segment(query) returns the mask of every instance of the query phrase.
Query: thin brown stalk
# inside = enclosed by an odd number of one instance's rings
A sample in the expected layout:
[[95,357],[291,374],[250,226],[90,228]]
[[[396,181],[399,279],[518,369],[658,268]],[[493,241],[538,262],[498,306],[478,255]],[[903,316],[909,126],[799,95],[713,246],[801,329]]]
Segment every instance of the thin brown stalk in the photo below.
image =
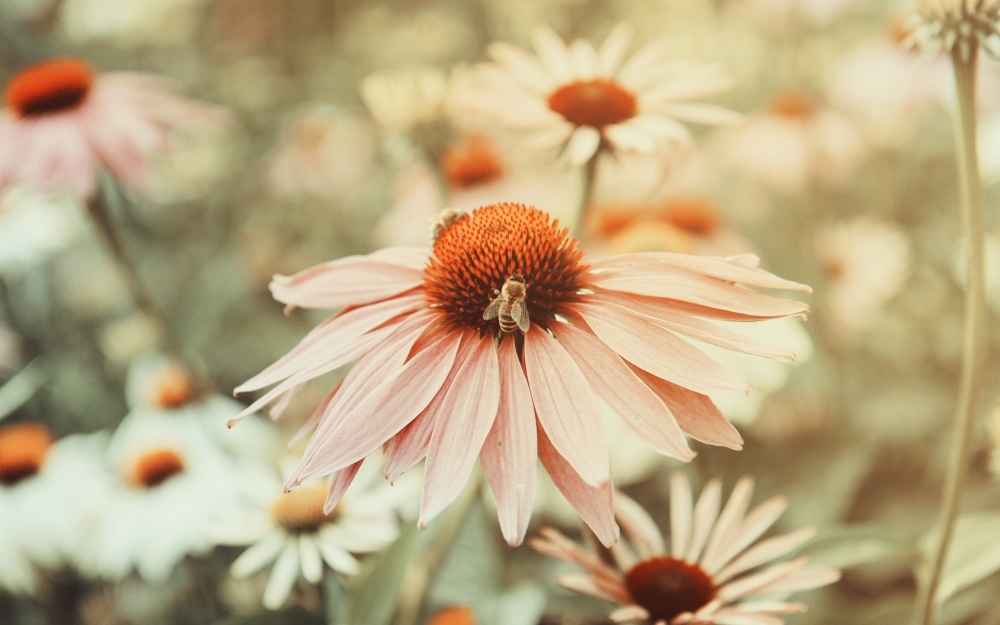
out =
[[961,372],[952,443],[941,505],[939,521],[940,536],[927,579],[916,605],[916,622],[921,625],[932,625],[938,622],[941,604],[938,592],[965,492],[970,461],[974,450],[978,408],[983,384],[987,347],[985,289],[983,201],[976,146],[976,115],[975,92],[978,49],[974,48],[964,59],[957,45],[952,54],[958,100],[955,132],[962,226],[966,241],[968,274],[965,297],[965,320]]

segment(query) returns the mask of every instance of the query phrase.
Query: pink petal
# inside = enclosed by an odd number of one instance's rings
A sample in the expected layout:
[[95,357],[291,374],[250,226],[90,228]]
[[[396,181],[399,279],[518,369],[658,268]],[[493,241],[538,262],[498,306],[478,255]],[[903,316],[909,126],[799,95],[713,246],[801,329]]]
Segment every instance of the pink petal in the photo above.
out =
[[513,547],[520,545],[527,531],[533,504],[538,452],[535,416],[531,395],[512,340],[504,340],[498,350],[501,394],[496,418],[480,454],[481,465],[496,502],[501,531],[508,544]]
[[538,452],[539,459],[555,485],[605,547],[609,547],[619,539],[619,530],[614,518],[613,507],[613,489],[610,479],[598,487],[589,485],[581,479],[574,469],[558,452],[549,440],[543,428],[539,426],[537,430]]
[[670,494],[671,544],[671,556],[676,559],[683,559],[688,547],[691,533],[692,519],[692,497],[689,479],[679,472],[675,472],[671,477]]
[[561,344],[574,360],[593,389],[626,423],[641,438],[658,452],[687,462],[696,455],[690,449],[679,426],[667,407],[625,364],[614,351],[592,334],[571,324],[553,323],[551,329]]
[[648,373],[636,367],[632,367],[633,371],[664,401],[685,433],[695,439],[708,444],[722,446],[736,450],[742,450],[743,440],[739,433],[727,420],[707,396],[689,390]]
[[411,422],[393,437],[389,447],[388,456],[384,470],[384,475],[391,484],[400,478],[405,471],[411,468],[426,456],[435,421],[446,391],[456,370],[453,366],[451,374],[429,405]]
[[441,387],[453,365],[460,342],[459,336],[452,334],[426,346],[401,368],[395,371],[345,415],[336,428],[330,433],[329,438],[316,452],[326,459],[312,468],[313,473],[299,479],[304,479],[338,470],[366,456],[392,437],[424,409]]
[[334,473],[329,486],[328,496],[325,501],[323,510],[324,514],[329,515],[334,509],[352,483],[363,463],[363,459],[349,466]]
[[345,310],[319,325],[303,338],[296,347],[263,371],[237,387],[233,392],[240,393],[255,390],[271,385],[321,361],[336,361],[336,353],[349,351],[351,342],[397,316],[420,308],[426,303],[422,293],[417,292],[370,305]]
[[642,622],[649,618],[649,613],[643,607],[636,605],[629,605],[612,612],[608,617],[613,623],[623,623]]
[[767,586],[792,574],[803,567],[808,562],[808,558],[803,557],[792,561],[775,565],[755,574],[724,585],[719,590],[717,598],[725,603],[732,602],[743,597],[763,591]]
[[378,301],[392,297],[423,285],[423,275],[421,271],[385,261],[362,256],[350,256],[312,267],[289,277],[276,276],[269,287],[275,300],[291,305],[309,308],[336,308],[344,306],[354,306]]
[[691,304],[752,317],[772,318],[806,314],[810,308],[804,303],[779,298],[749,290],[708,277],[681,271],[639,271],[620,269],[610,269],[603,272],[591,274],[590,283],[594,288],[686,302]]
[[783,279],[757,267],[761,259],[752,254],[747,254],[727,258],[663,252],[642,252],[638,253],[616,255],[593,262],[591,266],[596,269],[613,268],[625,268],[641,271],[655,271],[662,268],[683,270],[734,283],[739,283],[764,288],[797,290],[811,293],[812,289],[808,286]]
[[654,375],[699,393],[746,393],[752,386],[747,382],[739,379],[698,349],[672,333],[621,307],[605,304],[600,306],[578,303],[573,307],[584,319],[598,337],[625,360]]
[[421,271],[426,267],[430,254],[430,249],[425,247],[418,247],[398,246],[394,247],[383,248],[368,255],[372,259],[383,261]]
[[633,296],[608,292],[591,294],[587,300],[621,306],[637,314],[650,318],[651,322],[676,333],[713,345],[739,352],[771,358],[788,362],[794,361],[795,353],[789,350],[760,343],[750,337],[696,317],[679,307],[672,301],[647,297]]
[[607,448],[597,406],[586,378],[562,346],[537,325],[533,325],[525,337],[524,358],[528,383],[539,422],[561,457],[565,458],[586,483],[595,486],[607,481],[610,474]]
[[715,625],[784,625],[784,621],[777,617],[765,614],[744,614],[724,613],[721,615],[713,615],[711,622]]
[[500,379],[498,359],[492,336],[479,337],[477,330],[464,333],[459,359],[464,358],[454,382],[448,390],[434,428],[427,454],[421,510],[418,525],[421,529],[457,497],[465,484],[497,415],[500,398]]
[[627,593],[620,584],[610,584],[599,578],[583,574],[563,574],[557,576],[556,581],[562,587],[577,593],[613,602],[620,602],[624,600],[629,600]]
[[834,583],[842,578],[840,571],[826,567],[808,567],[765,586],[757,591],[763,593],[783,593],[814,589]]
[[326,411],[341,387],[342,382],[339,382],[318,407],[314,411],[304,424],[298,430],[288,443],[287,448],[290,449],[303,437],[316,427],[320,421],[322,416]]
[[391,326],[376,330],[344,345],[342,350],[333,351],[331,355],[334,360],[321,360],[298,372],[279,384],[259,398],[228,422],[230,427],[235,423],[249,415],[254,413],[284,394],[308,381],[360,358],[391,336],[400,326]]

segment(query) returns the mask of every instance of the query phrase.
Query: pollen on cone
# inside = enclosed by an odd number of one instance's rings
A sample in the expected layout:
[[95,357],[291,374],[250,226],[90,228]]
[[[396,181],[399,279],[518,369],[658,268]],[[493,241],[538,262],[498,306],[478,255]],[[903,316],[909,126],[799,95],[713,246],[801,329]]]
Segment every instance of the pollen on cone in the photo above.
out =
[[60,58],[32,65],[23,70],[8,83],[4,98],[6,105],[16,111],[23,117],[47,114],[73,108],[82,102],[89,92],[94,80],[93,70],[83,61],[72,58]]

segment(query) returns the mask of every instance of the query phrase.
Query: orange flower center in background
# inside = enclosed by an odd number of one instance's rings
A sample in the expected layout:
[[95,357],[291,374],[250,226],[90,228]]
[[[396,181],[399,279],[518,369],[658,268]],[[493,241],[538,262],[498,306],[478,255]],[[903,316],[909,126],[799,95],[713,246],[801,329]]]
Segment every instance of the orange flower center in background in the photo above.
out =
[[584,253],[578,249],[576,240],[568,238],[568,232],[541,210],[521,204],[505,203],[482,207],[448,225],[436,240],[425,274],[424,288],[431,305],[445,312],[454,326],[479,329],[483,333],[499,331],[498,319],[483,320],[484,311],[495,297],[494,289],[500,290],[511,275],[523,274],[527,288],[526,300],[531,322],[545,329],[555,314],[563,312],[566,304],[575,301],[588,268],[580,262]]
[[160,448],[147,451],[138,457],[131,471],[129,479],[132,484],[139,487],[152,488],[160,485],[170,478],[183,472],[185,467],[183,459],[175,450],[168,448]]
[[427,625],[477,625],[477,620],[475,614],[470,608],[463,606],[453,606],[439,610],[427,621]]
[[706,197],[691,196],[673,199],[665,206],[663,212],[665,220],[676,227],[695,236],[706,236],[712,234],[720,225],[721,221],[719,214],[713,201]]
[[272,503],[270,509],[270,515],[276,523],[290,532],[314,532],[322,525],[333,518],[337,513],[336,507],[329,517],[322,512],[327,494],[326,489],[319,486],[300,486],[286,493],[280,494]]
[[196,390],[193,378],[186,369],[178,365],[171,365],[156,375],[150,393],[149,402],[152,406],[163,409],[176,409],[185,405],[194,399]]
[[451,185],[457,188],[466,188],[491,181],[501,176],[503,172],[502,165],[487,140],[483,137],[476,135],[472,135],[460,142],[447,148],[440,160],[441,169]]
[[795,91],[775,93],[770,100],[769,109],[775,115],[792,120],[806,120],[815,112],[815,103],[811,97],[804,93]]
[[625,584],[634,601],[650,613],[649,622],[665,621],[669,623],[675,617],[685,612],[695,612],[715,598],[717,589],[711,577],[698,567],[671,557],[658,557],[641,562],[628,571],[625,577]]
[[43,425],[36,423],[19,423],[0,427],[0,484],[10,486],[37,474],[41,468],[54,439],[50,431]]
[[594,79],[586,81],[578,81],[561,87],[548,96],[547,104],[551,110],[561,115],[570,122],[577,125],[586,125],[600,128],[606,125],[620,123],[635,116],[637,111],[637,101],[635,96],[615,82],[604,79]]
[[93,83],[94,77],[92,70],[84,61],[70,58],[62,58],[31,65],[19,73],[8,83],[5,93],[5,103],[22,117],[35,116],[55,113],[74,108],[80,104],[88,94]]

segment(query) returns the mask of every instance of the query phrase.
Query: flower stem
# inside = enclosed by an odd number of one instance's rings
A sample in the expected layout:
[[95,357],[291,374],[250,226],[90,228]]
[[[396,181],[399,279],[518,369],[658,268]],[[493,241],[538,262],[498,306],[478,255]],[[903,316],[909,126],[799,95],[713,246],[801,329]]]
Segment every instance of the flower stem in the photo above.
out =
[[107,181],[107,185],[102,184],[99,192],[86,205],[88,213],[113,259],[135,303],[142,312],[150,318],[157,327],[160,340],[165,344],[165,350],[174,357],[180,357],[183,349],[182,344],[174,332],[167,318],[150,297],[138,277],[136,269],[126,251],[122,240],[112,220],[109,209],[108,194],[113,182]]
[[987,350],[985,288],[983,202],[977,155],[975,90],[978,49],[976,45],[964,59],[957,45],[952,54],[958,100],[955,132],[962,226],[967,244],[967,281],[965,297],[965,321],[961,375],[952,442],[939,519],[940,537],[926,584],[919,597],[916,609],[916,622],[922,625],[932,625],[938,621],[940,606],[937,590],[941,582],[948,553],[965,492],[969,465],[974,448],[977,421],[976,417],[982,389]]
[[594,183],[596,178],[597,164],[599,157],[603,149],[599,147],[586,163],[583,168],[583,187],[580,200],[580,204],[577,212],[576,219],[571,229],[570,235],[574,238],[579,239],[586,221],[592,198]]

